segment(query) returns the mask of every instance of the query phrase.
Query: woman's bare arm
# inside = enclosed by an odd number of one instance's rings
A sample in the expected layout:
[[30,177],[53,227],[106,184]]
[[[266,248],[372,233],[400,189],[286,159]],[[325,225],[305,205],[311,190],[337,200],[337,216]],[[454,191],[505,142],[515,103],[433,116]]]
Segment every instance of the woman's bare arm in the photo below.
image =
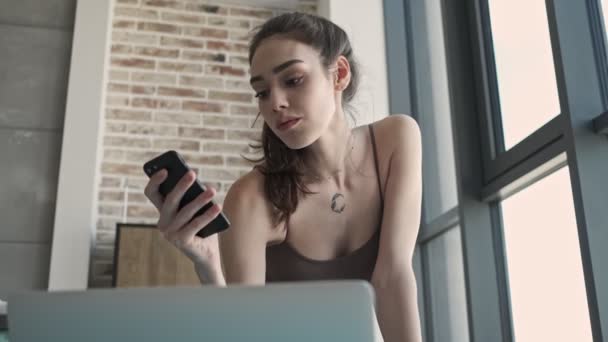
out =
[[266,266],[265,261],[265,252],[271,226],[270,212],[263,195],[263,176],[255,170],[236,181],[231,187],[224,200],[224,212],[232,225],[219,235],[219,241],[222,273],[226,284],[235,283],[254,285],[260,285],[265,283]]

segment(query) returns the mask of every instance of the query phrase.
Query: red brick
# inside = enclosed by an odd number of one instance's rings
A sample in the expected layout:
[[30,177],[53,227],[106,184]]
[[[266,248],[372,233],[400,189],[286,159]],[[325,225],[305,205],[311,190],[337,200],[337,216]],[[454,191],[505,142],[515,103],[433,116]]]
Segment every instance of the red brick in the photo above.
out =
[[212,77],[207,77],[185,76],[180,76],[180,85],[200,87],[207,88],[223,88],[224,80],[220,78]]
[[173,100],[161,99],[163,100],[158,100],[158,108],[162,109],[175,110],[180,110],[181,108],[181,102],[177,100]]
[[155,139],[153,143],[153,148],[160,149],[172,149],[181,150],[198,151],[200,148],[200,142],[198,141],[183,140],[173,139]]
[[173,96],[188,97],[192,97],[205,98],[205,91],[196,89],[188,88],[163,87],[161,86],[158,90],[159,95]]
[[194,127],[179,127],[179,133],[178,133],[180,137],[192,138],[203,139],[218,139],[223,140],[225,136],[225,131],[222,129],[213,129]]
[[118,44],[112,44],[111,49],[111,53],[126,54],[127,54],[132,52],[132,47],[128,45]]
[[225,84],[226,88],[226,90],[238,90],[245,91],[251,94],[253,91],[251,86],[249,82],[245,81],[237,80],[226,80]]
[[204,45],[204,41],[198,40],[189,39],[185,39],[169,37],[161,37],[161,45],[166,46],[176,47],[197,48],[203,48],[205,44]]
[[261,132],[257,131],[233,130],[228,130],[227,133],[227,140],[231,141],[238,140],[253,140],[257,141],[261,136]]
[[201,61],[222,62],[226,62],[226,55],[222,53],[217,53],[207,52],[195,50],[182,50],[182,59],[189,60]]
[[203,126],[207,127],[212,126],[224,127],[245,128],[249,128],[249,119],[242,117],[223,116],[211,115],[203,115]]
[[211,38],[224,39],[228,38],[228,31],[221,29],[204,28],[190,27],[185,27],[183,30],[184,35],[196,36],[197,37]]
[[215,14],[224,15],[228,14],[228,10],[227,9],[223,7],[210,5],[202,4],[196,4],[188,3],[190,4],[186,4],[186,10],[191,11],[196,11]]
[[191,73],[202,73],[202,66],[198,64],[185,63],[169,62],[159,62],[159,70],[168,71],[184,72]]
[[149,69],[155,69],[155,62],[150,60],[137,58],[129,58],[111,57],[111,65],[116,66],[132,68]]
[[248,57],[238,56],[231,56],[229,60],[229,63],[232,64],[236,64],[249,65],[249,62]]
[[230,108],[230,114],[241,115],[257,115],[259,111],[259,107],[253,106],[231,105]]
[[139,82],[159,84],[175,84],[177,79],[176,75],[166,74],[162,74],[154,72],[132,72],[132,81]]
[[112,27],[115,29],[120,29],[124,28],[129,29],[134,29],[136,28],[136,24],[134,21],[126,20],[114,20],[113,23]]
[[206,65],[205,72],[206,74],[215,75],[241,76],[245,76],[246,73],[244,69],[240,68],[231,67],[231,66],[210,65]]
[[170,126],[154,124],[147,124],[133,123],[128,125],[127,130],[128,134],[150,135],[167,136],[178,136],[178,128],[173,125]]
[[162,20],[167,21],[183,23],[191,23],[204,24],[206,21],[204,16],[197,15],[181,14],[166,12],[162,12],[164,13],[161,13]]
[[159,216],[157,209],[151,205],[147,206],[136,205],[130,204],[127,209],[127,217],[130,218],[139,218],[146,217],[144,218],[157,217]]
[[129,79],[129,71],[125,70],[110,70],[109,77],[110,81],[128,81]]
[[246,102],[250,103],[253,98],[252,94],[248,93],[242,93],[228,92],[212,90],[209,94],[208,98],[214,100],[228,101],[239,102]]
[[234,28],[248,29],[251,27],[250,24],[249,20],[229,18],[223,17],[209,17],[208,20],[208,25],[219,26],[229,27]]
[[153,32],[168,33],[179,34],[181,30],[178,26],[167,24],[154,23],[144,22],[139,22],[138,25],[137,29],[140,31],[148,31]]
[[114,96],[108,95],[106,98],[106,105],[110,107],[113,106],[128,106],[130,102],[129,97],[125,96]]
[[231,43],[220,41],[208,41],[207,44],[207,49],[212,50],[228,51],[232,52],[241,53],[245,54],[248,53],[248,45],[243,43]]
[[114,15],[117,17],[123,17],[134,18],[132,17],[143,19],[158,19],[158,12],[155,10],[145,10],[140,8],[124,7],[116,6],[114,10]]
[[103,176],[105,177],[102,177],[100,185],[101,188],[115,188],[120,187],[121,183],[121,181],[119,178],[109,177]]
[[130,87],[130,93],[135,94],[143,94],[150,95],[155,93],[155,87],[153,86],[145,86],[137,85],[133,85],[131,86]]
[[132,98],[131,103],[132,107],[153,108],[157,108],[158,106],[158,102],[156,99],[146,98]]
[[226,109],[225,104],[196,101],[183,101],[183,111],[193,111],[213,113],[225,113]]
[[112,34],[112,42],[122,42],[132,44],[140,44],[155,45],[158,41],[158,36],[154,35],[142,33],[127,32],[123,31],[113,31]]
[[165,49],[149,47],[134,47],[134,53],[140,55],[156,57],[171,58],[177,58],[179,54],[179,49]]
[[246,31],[231,31],[229,35],[229,39],[234,41],[238,41],[247,42],[251,40],[252,35],[250,32]]
[[204,143],[203,147],[203,151],[208,152],[220,153],[224,154],[233,153],[231,154],[248,153],[248,146],[244,143],[238,144],[230,143],[212,142]]
[[[105,204],[98,207],[98,213],[102,216],[106,215],[109,216],[122,216],[122,206],[118,205],[109,205]],[[92,272],[97,275],[101,275],[106,274],[111,275],[112,269],[111,264],[107,263],[95,263],[94,268]],[[101,270],[101,266],[105,266],[105,269]]]
[[[138,203],[149,204],[150,202],[148,198],[142,193],[138,192],[129,192],[129,198],[128,196],[129,203]],[[144,162],[150,159],[146,159],[141,162]]]
[[104,162],[102,165],[102,173],[107,174],[133,175],[141,176],[144,173],[140,165],[136,165],[120,163],[116,163]]
[[251,17],[259,19],[268,19],[272,17],[273,15],[272,11],[266,10],[256,10],[237,8],[230,8],[230,15],[233,16],[244,16]]
[[184,9],[184,5],[181,1],[167,0],[143,0],[143,5],[147,6],[160,7],[175,9]]
[[129,91],[129,86],[128,84],[114,83],[110,82],[107,86],[107,91],[110,93],[128,93]]
[[145,148],[151,148],[151,143],[149,138],[140,138],[117,136],[104,136],[104,146],[130,147]]
[[164,113],[155,113],[154,121],[159,122],[171,123],[176,124],[192,124],[196,125],[200,124],[201,119],[200,118],[200,114],[175,113]]
[[120,109],[106,109],[106,119],[126,120],[137,121],[150,121],[152,117],[151,113],[143,111],[132,110]]
[[224,160],[223,156],[219,155],[200,155],[196,154],[184,153],[182,155],[188,164],[195,165],[206,165],[219,166],[223,165],[223,160]]
[[120,202],[124,200],[124,196],[125,192],[123,191],[99,190],[98,199],[99,201],[110,202]]
[[[162,153],[162,152],[154,150],[148,151],[138,151],[128,150],[126,153],[126,160],[128,160],[131,162],[138,163],[142,163],[152,159],[156,157]],[[129,197],[131,197],[131,194],[129,194]]]
[[105,128],[105,132],[108,133],[122,133],[126,132],[126,124],[122,123],[114,122],[107,120],[106,121]]

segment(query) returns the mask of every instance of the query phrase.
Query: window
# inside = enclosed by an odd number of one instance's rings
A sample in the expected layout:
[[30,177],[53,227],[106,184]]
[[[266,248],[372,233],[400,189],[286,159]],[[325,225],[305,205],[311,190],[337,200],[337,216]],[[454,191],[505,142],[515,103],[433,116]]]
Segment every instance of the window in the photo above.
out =
[[606,0],[599,0],[601,11],[601,15],[604,23],[604,27],[606,30],[606,25],[608,22],[608,1]]
[[509,149],[556,116],[561,112],[558,97],[553,57],[551,46],[545,1],[541,0],[512,0],[508,1],[488,0],[496,73],[496,78],[502,123],[505,150]]
[[579,243],[568,168],[565,167],[507,199],[501,203],[504,227],[504,239],[513,325],[514,340],[519,342],[536,341],[592,341],[591,330],[580,254]]

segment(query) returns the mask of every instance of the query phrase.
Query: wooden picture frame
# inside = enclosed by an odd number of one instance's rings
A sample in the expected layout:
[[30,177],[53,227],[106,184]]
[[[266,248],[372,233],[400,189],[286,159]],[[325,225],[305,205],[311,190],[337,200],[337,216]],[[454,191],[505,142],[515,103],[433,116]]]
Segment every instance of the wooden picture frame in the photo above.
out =
[[112,281],[112,287],[147,287],[196,286],[201,285],[195,270],[192,261],[165,239],[155,225],[147,224],[137,224],[117,223],[114,256],[114,265]]

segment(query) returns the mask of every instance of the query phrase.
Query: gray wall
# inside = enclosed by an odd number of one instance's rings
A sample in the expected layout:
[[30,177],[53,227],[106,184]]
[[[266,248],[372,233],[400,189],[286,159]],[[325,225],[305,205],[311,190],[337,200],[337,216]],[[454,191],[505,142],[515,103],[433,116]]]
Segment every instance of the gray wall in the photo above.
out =
[[0,0],[0,219],[0,299],[5,299],[11,291],[26,289],[47,289],[55,204],[71,47],[76,0]]

